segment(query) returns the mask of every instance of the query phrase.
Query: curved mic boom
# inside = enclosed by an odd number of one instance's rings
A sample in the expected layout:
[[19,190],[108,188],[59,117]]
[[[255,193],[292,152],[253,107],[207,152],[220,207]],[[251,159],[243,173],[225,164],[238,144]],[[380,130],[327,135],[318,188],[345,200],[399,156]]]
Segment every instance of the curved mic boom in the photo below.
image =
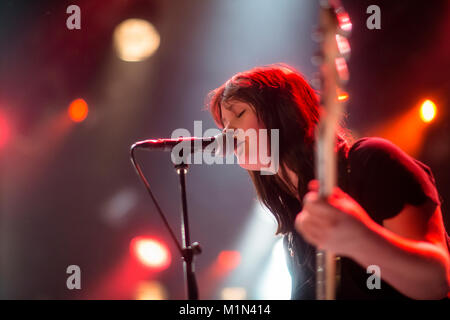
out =
[[236,139],[231,135],[223,132],[215,136],[199,138],[200,137],[183,137],[171,139],[150,139],[136,142],[131,147],[131,149],[140,148],[149,150],[172,151],[174,147],[181,143],[184,145],[182,147],[190,151],[190,153],[201,152],[208,148],[209,151],[214,151],[216,156],[225,156],[233,151],[236,144]]

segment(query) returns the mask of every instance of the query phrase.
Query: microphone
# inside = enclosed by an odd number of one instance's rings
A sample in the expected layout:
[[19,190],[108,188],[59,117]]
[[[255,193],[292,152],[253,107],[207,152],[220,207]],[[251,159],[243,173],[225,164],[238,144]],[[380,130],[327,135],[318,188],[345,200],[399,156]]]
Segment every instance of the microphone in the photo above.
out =
[[227,131],[214,136],[201,138],[199,137],[184,137],[168,139],[151,139],[135,142],[130,149],[140,148],[150,150],[158,150],[167,152],[171,152],[176,145],[191,153],[207,151],[212,153],[216,156],[224,157],[230,154],[232,154],[237,144],[237,140],[232,131]]

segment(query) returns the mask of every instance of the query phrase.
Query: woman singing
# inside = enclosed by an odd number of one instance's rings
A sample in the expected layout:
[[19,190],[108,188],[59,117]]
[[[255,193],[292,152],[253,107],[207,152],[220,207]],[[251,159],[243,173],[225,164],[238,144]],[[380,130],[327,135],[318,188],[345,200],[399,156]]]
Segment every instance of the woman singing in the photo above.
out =
[[[260,200],[274,215],[278,224],[277,234],[283,234],[289,269],[292,279],[292,299],[315,299],[315,247],[335,253],[340,259],[340,281],[337,291],[337,299],[444,299],[449,293],[450,273],[449,240],[443,224],[440,199],[431,170],[425,165],[409,156],[389,141],[379,138],[363,138],[351,143],[348,135],[341,127],[337,135],[338,185],[327,201],[318,199],[318,183],[314,179],[315,130],[320,116],[318,97],[297,70],[285,65],[270,65],[239,73],[211,93],[210,110],[217,125],[224,130],[279,129],[279,170],[273,175],[261,174],[268,166],[259,161],[253,164],[248,161],[249,142],[245,139],[241,145],[246,152],[235,152],[241,167],[248,170]],[[367,279],[372,274],[367,272],[368,266],[375,266],[380,272],[381,280],[379,286],[369,286]]]

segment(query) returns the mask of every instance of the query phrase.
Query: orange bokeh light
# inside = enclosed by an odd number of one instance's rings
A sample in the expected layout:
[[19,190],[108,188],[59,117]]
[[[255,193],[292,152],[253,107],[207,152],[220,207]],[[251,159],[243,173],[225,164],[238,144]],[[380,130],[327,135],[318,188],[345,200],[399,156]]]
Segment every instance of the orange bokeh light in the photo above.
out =
[[[419,155],[425,143],[427,130],[429,127],[430,122],[436,118],[437,108],[434,102],[428,99],[422,101],[406,112],[386,122],[382,123],[365,134],[365,136],[378,136],[389,140],[398,146],[404,151],[411,156],[416,157]],[[440,112],[444,112],[446,110],[440,110]]]
[[68,109],[68,113],[71,120],[75,122],[81,122],[85,120],[88,114],[88,106],[85,100],[80,98],[73,101],[71,103]]
[[436,106],[434,102],[430,100],[425,100],[422,104],[420,110],[420,115],[422,120],[427,123],[432,121],[435,118],[436,114]]

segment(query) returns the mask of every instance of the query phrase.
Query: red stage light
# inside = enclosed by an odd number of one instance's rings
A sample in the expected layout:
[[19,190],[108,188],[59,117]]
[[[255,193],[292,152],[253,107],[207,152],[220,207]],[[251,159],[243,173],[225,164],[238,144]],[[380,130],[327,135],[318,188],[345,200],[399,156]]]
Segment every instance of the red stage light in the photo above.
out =
[[159,241],[153,238],[141,237],[135,237],[131,242],[130,249],[131,247],[131,253],[138,258],[139,261],[146,266],[153,268],[162,270],[167,268],[170,264],[171,260],[171,256],[169,251],[166,245]]
[[10,129],[6,118],[0,113],[0,148],[4,146],[8,143],[10,135]]
[[69,107],[68,112],[69,116],[73,122],[81,122],[86,119],[86,118],[88,114],[88,106],[85,100],[81,99],[77,99],[73,101],[72,101]]
[[218,259],[218,263],[220,267],[226,270],[231,270],[236,268],[239,264],[241,260],[241,257],[240,252],[236,251],[223,251],[219,254]]

